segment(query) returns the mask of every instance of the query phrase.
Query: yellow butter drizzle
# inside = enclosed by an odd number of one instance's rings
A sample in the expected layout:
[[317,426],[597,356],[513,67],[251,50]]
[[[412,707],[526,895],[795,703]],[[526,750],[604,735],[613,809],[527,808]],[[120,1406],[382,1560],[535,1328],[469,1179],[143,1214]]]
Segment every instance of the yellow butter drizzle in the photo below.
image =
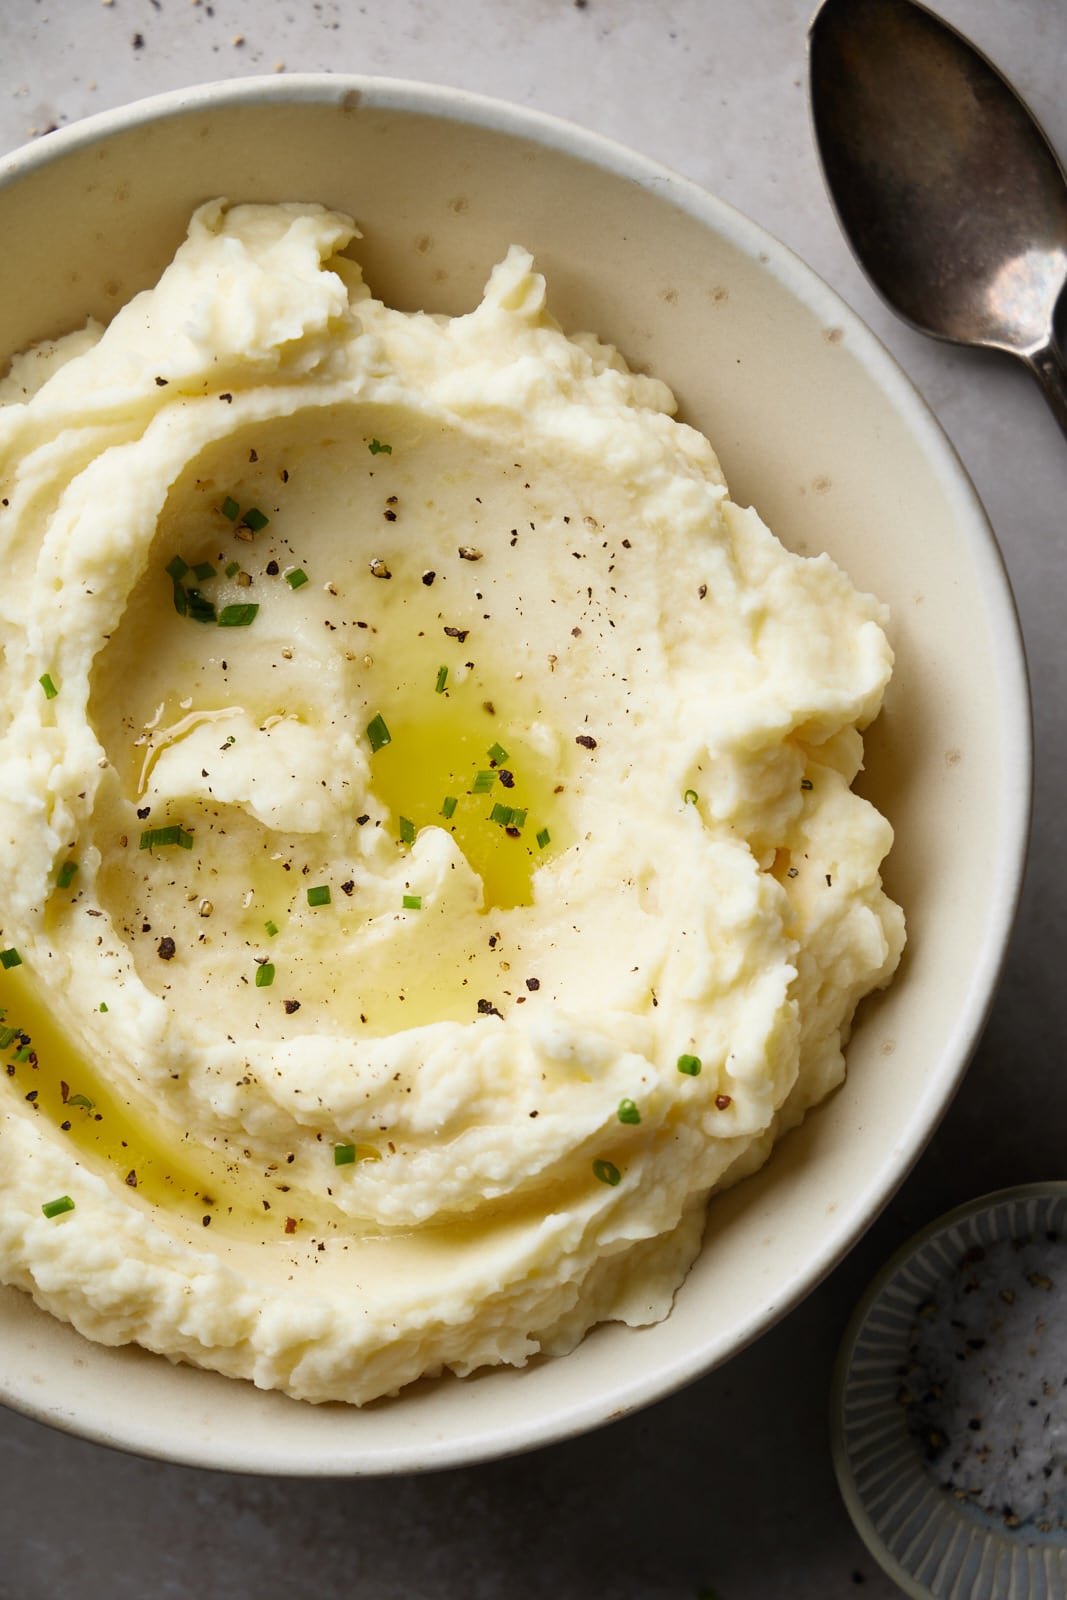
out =
[[210,1227],[253,1229],[259,1237],[284,1236],[285,1217],[300,1217],[308,1198],[280,1191],[286,1181],[284,1168],[256,1179],[238,1166],[236,1158],[189,1142],[177,1128],[166,1129],[159,1115],[116,1092],[86,1052],[78,1047],[43,1004],[25,965],[0,972],[0,1040],[17,1030],[0,1053],[3,1084],[11,1106],[42,1121],[56,1141],[68,1142],[83,1165],[125,1186],[147,1203],[194,1218],[211,1217]]
[[[444,694],[420,694],[417,712],[410,694],[381,708],[391,739],[371,756],[372,793],[390,809],[395,827],[403,817],[416,829],[435,825],[451,832],[468,863],[483,881],[486,909],[532,904],[534,869],[568,842],[556,795],[560,774],[547,769],[546,761],[495,701],[489,710],[475,684],[464,684]],[[493,819],[494,806],[525,813],[516,829]],[[456,801],[450,815],[446,815],[445,800]],[[547,841],[538,843],[538,834],[548,832]],[[486,786],[478,792],[478,774]]]

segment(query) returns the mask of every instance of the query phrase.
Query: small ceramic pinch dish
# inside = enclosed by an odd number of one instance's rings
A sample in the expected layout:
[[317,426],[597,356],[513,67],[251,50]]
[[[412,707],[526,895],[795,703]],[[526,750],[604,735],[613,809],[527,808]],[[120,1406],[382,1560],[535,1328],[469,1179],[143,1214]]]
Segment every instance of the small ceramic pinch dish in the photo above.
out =
[[1067,1595],[1067,1182],[1049,1182],[1000,1191],[967,1203],[927,1226],[886,1264],[859,1303],[842,1344],[832,1389],[832,1447],[839,1485],[857,1530],[886,1572],[913,1600],[1058,1600]]
[[[563,329],[589,330],[624,352],[631,366],[667,382],[686,422],[713,441],[737,504],[752,505],[794,553],[829,559],[888,607],[887,634],[896,660],[883,711],[864,736],[863,771],[856,792],[877,808],[894,829],[896,843],[886,862],[885,892],[905,910],[907,950],[893,986],[869,998],[848,1041],[848,1076],[823,1105],[790,1131],[763,1169],[713,1199],[699,1252],[667,1316],[636,1329],[604,1317],[588,1338],[564,1354],[564,1339],[542,1356],[500,1309],[509,1223],[493,1202],[490,1231],[472,1228],[465,1201],[433,1230],[417,1271],[407,1275],[385,1261],[377,1232],[367,1233],[367,1269],[388,1295],[440,1285],[438,1310],[419,1311],[410,1349],[420,1358],[364,1405],[323,1398],[322,1386],[288,1392],[263,1367],[247,1361],[246,1329],[320,1372],[327,1341],[324,1326],[344,1341],[360,1324],[371,1293],[346,1248],[329,1247],[310,1203],[296,1216],[295,1189],[274,1161],[296,1169],[302,1158],[279,1131],[258,1164],[241,1155],[256,1183],[277,1186],[262,1197],[257,1186],[249,1208],[238,1198],[233,1228],[223,1222],[215,1179],[186,1186],[184,1210],[169,1183],[158,1205],[123,1136],[101,1157],[89,1146],[103,1099],[53,1062],[31,1064],[50,1014],[29,1034],[26,1009],[12,1010],[8,1052],[21,1072],[51,1074],[49,1110],[35,1085],[3,1075],[0,1129],[28,1150],[27,1161],[0,1160],[0,1242],[18,1241],[17,1267],[4,1267],[0,1286],[0,1403],[86,1438],[171,1461],[235,1471],[325,1476],[395,1473],[463,1466],[579,1435],[677,1390],[732,1357],[812,1291],[868,1227],[907,1174],[955,1094],[991,1006],[1008,941],[1027,852],[1031,782],[1030,708],[1021,635],[1005,569],[988,520],[948,441],[904,375],[853,313],[782,245],[706,193],[648,161],[578,128],[450,88],[344,75],[285,75],[194,87],[103,114],[0,159],[0,366],[27,348],[84,329],[87,320],[113,328],[122,306],[158,282],[186,235],[193,212],[216,197],[227,197],[234,207],[303,204],[337,209],[359,224],[359,265],[376,294],[398,311],[464,317],[478,304],[493,263],[502,261],[514,243],[527,250],[547,276],[553,316]],[[219,562],[217,547],[194,550],[155,510],[143,520],[154,553],[132,578],[171,629],[211,622],[215,603],[194,600],[182,581],[235,582],[215,619],[237,629],[217,667],[223,698],[176,708],[181,727],[212,730],[223,705],[252,716],[233,692],[231,646],[265,637],[267,598],[326,604],[330,590],[315,575],[325,570],[324,561],[283,574],[275,556],[256,567],[257,600],[245,602],[243,553],[281,526],[277,497],[291,475],[280,457],[242,437],[238,457],[183,479],[197,495],[218,472],[218,499],[206,507],[222,539],[237,539]],[[81,1232],[97,1204],[158,1234],[161,1261],[196,1257],[194,1279],[210,1291],[202,1337],[189,1331],[187,1297],[174,1279],[138,1298],[137,1317],[170,1311],[170,1330],[180,1326],[180,1339],[150,1338],[143,1324],[112,1317],[107,1331],[93,1320],[83,1321],[88,1338],[58,1288],[45,1292],[23,1265],[24,1237],[71,1260],[76,1269],[49,1282],[85,1281],[103,1304],[104,1271],[97,1265],[91,1275],[81,1270],[99,1248],[108,1250],[115,1283],[135,1276],[110,1224]],[[194,1075],[217,1045],[238,1050],[227,1106],[265,1081],[262,1010],[251,1021],[247,1053],[230,1040],[233,994],[270,1006],[325,1038],[306,993],[302,1002],[271,983],[280,945],[257,945],[263,978],[252,978],[252,947],[245,967],[227,988],[216,965],[205,967],[220,999],[220,1027],[198,1022],[189,1048]],[[207,949],[226,927],[219,891],[201,909],[201,889],[174,878],[175,908],[162,939],[152,918],[119,914],[118,923],[149,939],[143,953],[154,982],[172,992],[187,950]],[[148,774],[140,744],[129,764],[100,765],[93,746],[89,775],[111,771],[123,824],[106,835],[138,865],[127,873],[131,894],[140,897],[140,871],[156,849],[196,859],[191,833],[178,818],[141,816],[146,804],[134,791]],[[480,1364],[477,1373],[455,1360],[454,1371],[425,1343],[429,1330],[470,1326],[467,1313],[455,1321],[457,1278],[449,1263],[463,1259],[478,1282],[465,1303],[489,1306],[487,1356],[496,1356],[503,1331],[526,1366]],[[399,472],[402,452],[379,433],[357,438],[358,450],[337,448],[375,503],[361,525],[374,532],[353,582],[380,590],[392,572],[378,547],[378,532],[396,518],[389,496],[378,497],[387,460]],[[222,418],[242,415],[235,378],[186,400],[174,373],[163,361],[146,363],[143,346],[131,347],[131,368],[151,414],[173,402],[176,417],[200,418],[222,438]],[[544,1174],[546,1205],[538,1218],[523,1179],[516,1190],[516,1219],[529,1218],[530,1269],[541,1274],[542,1235],[555,1238],[562,1193],[557,1178],[562,1136],[577,1129],[580,1149],[587,1124],[563,1117],[528,1170]],[[334,690],[323,714],[324,781],[338,771],[335,714],[343,701],[367,768],[389,729],[376,693]],[[296,1119],[309,1135],[309,1168],[333,1205],[334,1166],[346,1181],[366,1176],[347,1109],[335,1143],[315,1114]],[[81,937],[110,961],[103,933],[74,904],[90,873],[72,881],[73,855],[41,869]],[[132,673],[115,668],[108,683],[89,690],[89,665],[73,675],[94,709],[79,727],[90,727],[98,705],[128,732]],[[33,958],[4,903],[0,969],[11,995],[32,983]],[[25,703],[51,719],[73,703],[45,661],[26,677]],[[121,497],[95,491],[91,504],[108,510],[121,548],[129,532],[124,495],[144,492],[147,478],[126,468],[121,471]],[[453,955],[453,938],[441,936],[431,959],[407,959],[406,972],[435,969],[479,1006]],[[621,1171],[591,1148],[580,1156],[582,1193],[614,1192]],[[251,909],[244,857],[228,843],[220,847],[220,877],[234,867],[233,926]],[[96,993],[86,994],[85,1025],[104,1030],[101,1057],[113,1048],[119,1011]],[[307,623],[317,663],[321,643],[363,623],[362,607]],[[461,1167],[445,1120],[428,1113],[422,1123],[445,1172]],[[327,873],[309,880],[300,901],[300,917],[331,918]],[[132,650],[139,685],[165,666],[153,623],[145,622],[147,648]],[[337,684],[350,673],[393,670],[384,654],[339,651]],[[39,617],[58,615],[52,571],[41,577],[42,608],[7,606],[33,633]],[[165,1163],[191,1146],[191,1119],[182,1114],[167,1124]],[[421,891],[390,907],[388,927],[420,928],[427,941],[435,924],[394,920],[421,911]],[[516,1139],[540,1138],[550,1124],[525,1098],[519,1108]],[[606,958],[597,939],[586,936],[572,968],[575,983]],[[211,783],[224,738],[187,768],[191,784]],[[420,681],[419,700],[451,705],[433,686],[445,659],[435,654]],[[339,1059],[337,1085],[365,1121],[363,1094],[352,1086],[349,1054]],[[268,510],[259,505],[260,486],[240,490],[246,467],[272,474]],[[331,943],[320,920],[318,937],[327,956],[320,975],[344,959],[344,942]],[[430,622],[449,649],[467,635],[443,614]],[[644,1245],[644,1226],[604,1237],[613,1260],[616,1245]],[[619,874],[594,880],[609,923]],[[419,487],[411,480],[412,505],[437,496],[445,468]],[[391,1060],[381,1068],[383,1093],[408,1094]],[[70,1153],[83,1124],[74,1122],[67,1107],[85,1119],[93,1111],[80,1166]],[[254,1307],[285,1304],[291,1337],[278,1338],[278,1322]],[[289,860],[268,841],[261,846],[269,870],[282,876]],[[291,476],[325,495],[334,470]],[[819,897],[837,903],[834,872],[811,879]],[[275,939],[280,923],[256,912],[255,940]],[[234,357],[247,364],[247,349],[237,321],[220,319],[232,330]],[[29,1178],[25,1201],[16,1206],[8,1179],[17,1170]],[[303,1057],[314,1066],[325,1047],[309,1031]],[[253,723],[257,740],[278,707],[273,697]],[[474,1115],[478,1094],[457,1093],[457,1115]],[[527,1266],[508,1278],[520,1299],[530,1290]],[[302,1250],[313,1291],[294,1275],[293,1253]],[[466,482],[453,453],[443,457],[450,483]],[[512,486],[518,454],[502,457],[501,480]],[[507,544],[500,570],[518,570],[519,548]],[[622,980],[631,983],[629,945],[619,938]],[[323,515],[292,514],[318,538]],[[307,1083],[296,1069],[278,1067],[302,1097]],[[162,1065],[165,1081],[183,1094],[188,1080]],[[500,659],[512,667],[517,640],[503,637]],[[421,572],[409,589],[419,604],[430,591]],[[342,493],[332,500],[347,531],[350,504]],[[470,549],[448,558],[463,563],[463,581],[484,568],[467,567]],[[180,1013],[188,1020],[201,1000],[190,978],[190,1002]],[[155,1087],[147,1097],[148,1118],[163,1114]],[[336,429],[328,427],[312,446],[334,448]],[[249,704],[261,688],[249,655]],[[48,741],[29,740],[27,759],[33,764]],[[514,480],[515,492],[540,494],[524,475]],[[79,546],[96,566],[101,548],[91,540]],[[426,1189],[435,1207],[445,1190],[444,1179]],[[98,605],[96,579],[76,587]],[[523,1018],[533,1012],[525,993],[514,1000]],[[531,626],[527,643],[541,655],[539,628]],[[116,623],[127,614],[125,591],[115,602]],[[332,906],[349,905],[342,877]],[[479,1030],[490,1011],[474,1010],[470,1026]],[[865,947],[873,935],[865,911],[860,930]],[[485,716],[498,714],[493,698],[478,701]],[[235,1292],[215,1295],[216,1272]],[[168,931],[187,918],[184,943]],[[293,736],[303,738],[304,716],[293,718]],[[623,1126],[607,1098],[607,1124]],[[406,995],[402,1032],[413,1032]],[[245,1129],[238,1109],[227,1110],[233,1126]],[[448,791],[432,789],[433,814]],[[80,659],[102,663],[99,645]],[[136,726],[152,721],[162,694]],[[385,1347],[395,1356],[401,1346],[386,1335]],[[487,1075],[502,1088],[512,1074]],[[69,828],[53,834],[68,849]],[[159,481],[161,498],[178,478]],[[362,1383],[365,1358],[351,1365]],[[216,1078],[203,1098],[214,1105]],[[359,1028],[374,1021],[358,1008]],[[562,470],[557,456],[548,463],[552,475]],[[492,523],[506,531],[513,516]],[[214,797],[201,810],[214,817]]]

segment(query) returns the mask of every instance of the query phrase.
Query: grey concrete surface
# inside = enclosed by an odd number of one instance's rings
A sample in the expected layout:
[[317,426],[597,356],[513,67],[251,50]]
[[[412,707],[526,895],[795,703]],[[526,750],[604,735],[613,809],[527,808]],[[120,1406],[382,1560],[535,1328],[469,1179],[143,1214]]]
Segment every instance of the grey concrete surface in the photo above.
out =
[[[183,1600],[227,1596],[422,1600],[427,1597],[639,1600],[888,1600],[896,1592],[858,1541],[835,1490],[825,1418],[832,1358],[850,1308],[876,1267],[912,1230],[956,1202],[1009,1183],[1065,1175],[1067,988],[1062,973],[1067,872],[1067,657],[1062,619],[1067,592],[1067,447],[1033,384],[1007,362],[929,343],[896,322],[871,292],[840,238],[822,188],[807,124],[805,38],[812,0],[223,0],[0,0],[5,75],[0,90],[0,149],[9,149],[92,112],[171,87],[247,73],[334,69],[446,82],[561,114],[665,162],[744,210],[809,261],[879,333],[939,416],[986,504],[1014,584],[1032,671],[1037,755],[1033,848],[1021,915],[989,1026],[964,1087],[911,1177],[865,1239],[810,1298],[758,1344],[684,1392],[604,1431],[520,1458],[419,1478],[318,1482],[215,1474],[122,1457],[0,1410],[0,1600]],[[1067,11],[1062,0],[938,0],[938,8],[986,49],[1021,89],[1067,158]]]

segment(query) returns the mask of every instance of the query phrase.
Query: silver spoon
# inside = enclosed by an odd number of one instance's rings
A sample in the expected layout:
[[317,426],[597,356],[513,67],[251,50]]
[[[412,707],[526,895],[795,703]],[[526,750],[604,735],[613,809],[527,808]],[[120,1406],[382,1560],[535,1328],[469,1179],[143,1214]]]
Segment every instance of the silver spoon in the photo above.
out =
[[966,39],[914,0],[824,0],[809,32],[810,91],[815,135],[829,191],[844,232],[860,263],[890,307],[920,331],[958,344],[995,347],[1022,359],[1037,379],[1062,429],[1067,435],[1067,372],[1061,343],[1067,321],[1067,295],[1056,311],[1067,276],[1067,179],[1041,128],[1004,78]]

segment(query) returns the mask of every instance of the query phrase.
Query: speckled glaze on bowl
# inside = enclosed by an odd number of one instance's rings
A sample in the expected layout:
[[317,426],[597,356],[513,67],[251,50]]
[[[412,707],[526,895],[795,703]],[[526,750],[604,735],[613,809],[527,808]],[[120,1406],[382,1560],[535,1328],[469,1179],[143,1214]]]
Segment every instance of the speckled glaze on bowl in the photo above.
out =
[[1028,1185],[980,1197],[935,1220],[903,1246],[877,1275],[856,1308],[841,1347],[832,1388],[831,1437],[835,1468],[843,1498],[859,1534],[881,1566],[911,1600],[1064,1600],[1067,1595],[1067,1540],[1061,1529],[1042,1532],[1031,1524],[1013,1527],[980,1511],[939,1484],[927,1467],[898,1394],[919,1307],[939,1291],[970,1253],[1024,1238],[1067,1237],[1067,1182]]
[[851,1044],[847,1085],[783,1143],[762,1173],[712,1203],[704,1248],[667,1321],[651,1329],[599,1328],[566,1359],[423,1383],[361,1411],[337,1405],[315,1407],[131,1349],[93,1347],[13,1290],[0,1290],[0,1396],[15,1409],[89,1438],[157,1457],[236,1470],[322,1475],[411,1471],[485,1459],[575,1435],[667,1394],[733,1355],[800,1300],[858,1238],[909,1170],[958,1085],[986,1017],[1015,910],[1028,831],[1031,753],[1025,665],[1010,592],[984,513],[948,442],[903,374],[849,309],[791,253],[729,207],[636,154],[547,117],[444,88],[331,75],[243,80],[174,93],[67,128],[0,162],[0,360],[28,342],[110,314],[163,269],[200,200],[317,200],[354,214],[364,234],[360,254],[370,286],[398,307],[460,312],[474,306],[490,267],[513,241],[528,245],[548,278],[551,310],[569,332],[591,327],[675,388],[685,418],[712,437],[737,500],[754,505],[787,545],[806,554],[828,549],[858,585],[890,602],[897,668],[883,715],[868,737],[863,786],[898,832],[885,883],[908,913],[909,949],[892,989],[864,1006]]

